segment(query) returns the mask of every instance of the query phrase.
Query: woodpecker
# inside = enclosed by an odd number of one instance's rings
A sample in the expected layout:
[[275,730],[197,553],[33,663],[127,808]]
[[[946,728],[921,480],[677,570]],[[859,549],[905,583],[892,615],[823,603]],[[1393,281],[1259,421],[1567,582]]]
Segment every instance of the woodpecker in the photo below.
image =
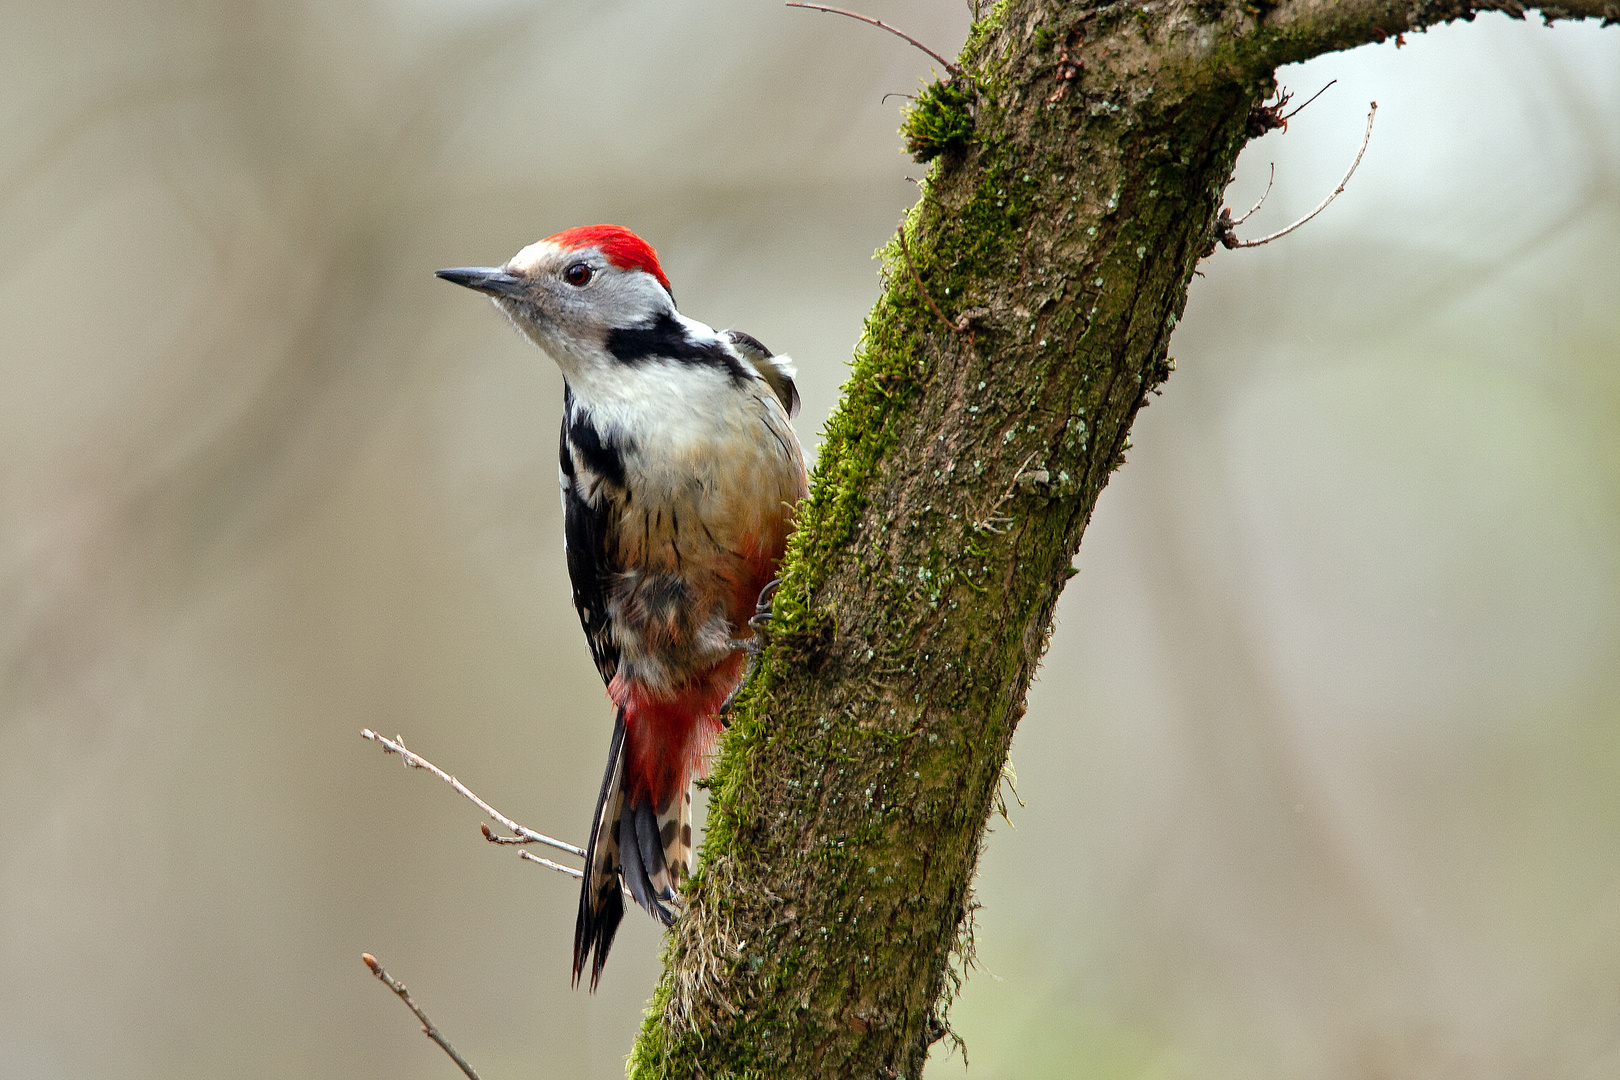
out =
[[503,266],[442,269],[436,276],[487,294],[517,329],[559,364],[565,382],[559,463],[566,558],[575,606],[614,711],[613,735],[589,838],[574,941],[572,981],[576,987],[588,962],[594,992],[624,910],[621,887],[666,926],[673,922],[681,879],[691,871],[690,781],[704,772],[726,708],[756,647],[756,604],[762,611],[807,483],[802,450],[790,422],[799,404],[793,364],[743,332],[715,329],[680,314],[654,249],[631,231],[610,224],[571,228],[526,247]]

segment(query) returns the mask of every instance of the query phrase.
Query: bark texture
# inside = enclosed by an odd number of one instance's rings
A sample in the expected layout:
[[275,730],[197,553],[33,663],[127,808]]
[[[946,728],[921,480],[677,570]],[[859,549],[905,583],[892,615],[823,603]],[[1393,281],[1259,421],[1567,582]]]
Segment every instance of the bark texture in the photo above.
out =
[[[773,642],[728,734],[715,772],[708,838],[630,1069],[633,1077],[919,1077],[957,978],[951,959],[971,951],[971,877],[1028,685],[1047,642],[1053,608],[1099,492],[1124,458],[1132,419],[1174,367],[1166,350],[1197,264],[1211,251],[1220,198],[1279,65],[1495,7],[1521,12],[1520,6],[1351,2],[1086,4],[1007,0],[976,26],[960,58],[962,74],[921,94],[902,129],[914,153],[935,162],[901,236],[887,251],[887,288],[869,318],[842,404],[831,422],[776,602]],[[1620,5],[1587,3],[1545,11],[1620,19]]]

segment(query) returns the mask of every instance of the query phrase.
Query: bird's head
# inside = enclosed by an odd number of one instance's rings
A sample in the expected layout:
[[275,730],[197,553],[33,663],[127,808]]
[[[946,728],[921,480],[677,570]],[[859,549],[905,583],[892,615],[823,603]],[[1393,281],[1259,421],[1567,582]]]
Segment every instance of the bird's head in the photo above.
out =
[[647,326],[676,311],[671,291],[653,248],[633,232],[613,224],[574,227],[527,246],[501,267],[473,267],[439,270],[438,277],[488,294],[518,329],[567,368],[603,355],[611,331]]

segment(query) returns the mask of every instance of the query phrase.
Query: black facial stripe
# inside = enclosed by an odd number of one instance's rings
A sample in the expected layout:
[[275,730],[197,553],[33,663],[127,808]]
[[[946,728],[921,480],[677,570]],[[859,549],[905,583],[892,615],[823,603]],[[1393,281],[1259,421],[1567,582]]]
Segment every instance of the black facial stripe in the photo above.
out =
[[660,358],[715,367],[726,371],[738,385],[748,383],[749,375],[742,363],[718,342],[705,342],[692,339],[683,326],[667,313],[661,313],[650,325],[630,328],[616,328],[609,331],[606,344],[609,351],[620,362],[630,364],[646,360]]

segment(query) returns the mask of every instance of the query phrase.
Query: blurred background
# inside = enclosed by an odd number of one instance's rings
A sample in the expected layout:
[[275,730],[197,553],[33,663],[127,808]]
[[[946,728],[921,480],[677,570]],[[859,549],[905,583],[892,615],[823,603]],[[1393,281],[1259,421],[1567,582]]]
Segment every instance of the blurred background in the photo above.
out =
[[[608,739],[608,713],[568,598],[554,470],[561,377],[477,298],[431,277],[439,266],[498,263],[530,241],[575,223],[619,221],[655,243],[687,314],[754,334],[800,362],[803,440],[815,443],[880,282],[872,256],[914,196],[894,98],[928,75],[927,57],[869,26],[772,4],[89,1],[5,4],[0,49],[0,1010],[0,1078],[449,1077],[452,1068],[357,958],[374,951],[487,1076],[618,1077],[659,966],[654,924],[628,918],[597,996],[568,990],[574,885],[480,841],[474,808],[357,736],[366,725],[404,738],[526,824],[582,839]],[[1172,347],[1180,369],[1137,422],[1130,460],[1100,501],[1013,755],[1023,802],[989,839],[979,885],[978,964],[953,1012],[972,1077],[1605,1078],[1620,1070],[1620,30],[1484,19],[1283,71],[1300,99],[1337,77],[1322,100],[1246,152],[1228,200],[1241,211],[1278,177],[1248,236],[1281,227],[1329,192],[1355,152],[1369,99],[1381,106],[1363,167],[1338,203],[1286,242],[1208,259]],[[864,9],[953,54],[967,31],[966,4],[875,0]],[[963,1076],[963,1055],[940,1050],[928,1075]]]

